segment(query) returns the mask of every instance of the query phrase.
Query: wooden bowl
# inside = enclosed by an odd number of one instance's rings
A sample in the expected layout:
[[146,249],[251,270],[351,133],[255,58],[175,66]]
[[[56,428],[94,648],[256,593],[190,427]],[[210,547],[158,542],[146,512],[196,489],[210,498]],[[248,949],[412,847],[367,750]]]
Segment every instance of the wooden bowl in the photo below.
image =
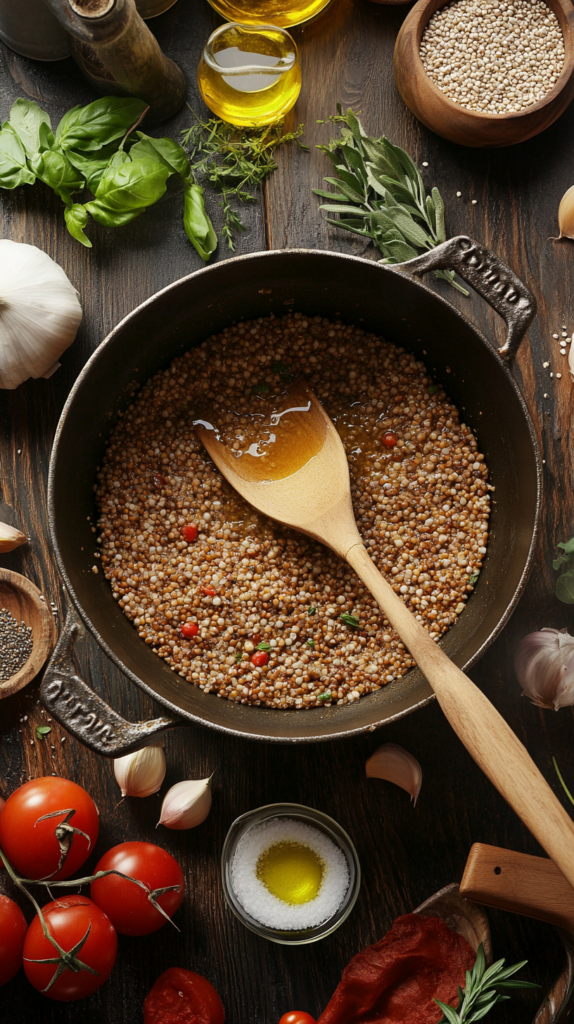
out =
[[412,912],[428,917],[440,917],[450,929],[462,935],[473,949],[477,951],[480,943],[482,943],[487,966],[492,963],[492,945],[488,919],[482,906],[462,896],[457,883],[452,883],[434,894]]
[[39,672],[55,645],[56,639],[56,627],[52,613],[37,587],[26,577],[6,569],[0,568],[0,608],[6,608],[19,623],[23,621],[32,628],[33,650],[26,663],[17,673],[7,680],[0,680],[0,699],[9,696],[26,686]]
[[551,125],[564,111],[574,97],[574,8],[569,0],[547,0],[548,7],[556,14],[563,35],[565,54],[563,70],[554,87],[536,104],[515,113],[497,114],[479,113],[463,107],[449,99],[429,78],[424,68],[419,52],[422,35],[432,15],[446,4],[449,0],[418,0],[405,19],[397,38],[394,56],[394,73],[398,89],[407,106],[422,123],[442,137],[459,144],[474,147],[500,147],[519,143],[536,135]]

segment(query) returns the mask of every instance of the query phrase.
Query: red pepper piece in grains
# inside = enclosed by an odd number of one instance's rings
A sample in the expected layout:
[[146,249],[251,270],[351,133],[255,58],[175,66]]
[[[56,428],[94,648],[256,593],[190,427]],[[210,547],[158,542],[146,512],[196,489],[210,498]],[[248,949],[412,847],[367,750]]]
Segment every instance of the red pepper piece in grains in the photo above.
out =
[[199,632],[199,628],[197,624],[193,622],[187,622],[182,625],[180,629],[181,632],[184,637],[190,639],[196,636]]
[[397,442],[397,437],[395,433],[390,430],[383,435],[382,442],[384,446],[390,449],[396,446]]
[[261,635],[257,633],[255,633],[252,637],[252,641],[254,645],[258,645],[261,641]]
[[153,483],[154,487],[158,488],[158,489],[166,485],[166,480],[164,476],[158,472],[154,472],[153,477]]
[[144,1024],[224,1024],[225,1012],[220,997],[207,979],[193,972],[180,968],[171,968],[164,972],[157,980],[144,1002]]
[[255,651],[251,656],[250,660],[252,664],[256,667],[262,667],[268,663],[268,654],[263,651]]
[[457,1001],[457,987],[465,985],[465,972],[472,969],[476,956],[466,939],[450,929],[440,918],[409,914],[398,918],[391,929],[380,941],[357,954],[344,970],[340,984],[319,1019],[318,1024],[422,1024],[437,1024],[442,1018],[442,1012],[435,1002],[434,998],[451,1005]]
[[181,528],[181,533],[184,539],[188,542],[193,542],[197,540],[198,532],[198,528],[196,524],[187,524]]
[[201,588],[202,593],[207,596],[212,596],[212,597],[216,595],[216,589],[209,585],[202,585]]

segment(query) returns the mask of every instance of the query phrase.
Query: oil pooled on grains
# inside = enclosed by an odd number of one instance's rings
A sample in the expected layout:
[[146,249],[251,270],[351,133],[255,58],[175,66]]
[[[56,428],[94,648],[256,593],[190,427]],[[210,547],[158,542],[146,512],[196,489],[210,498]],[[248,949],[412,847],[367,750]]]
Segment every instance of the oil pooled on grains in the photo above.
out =
[[312,848],[295,841],[283,841],[274,844],[262,853],[257,862],[256,871],[257,878],[263,883],[271,894],[289,905],[300,905],[315,899],[319,892],[325,870],[323,861]]

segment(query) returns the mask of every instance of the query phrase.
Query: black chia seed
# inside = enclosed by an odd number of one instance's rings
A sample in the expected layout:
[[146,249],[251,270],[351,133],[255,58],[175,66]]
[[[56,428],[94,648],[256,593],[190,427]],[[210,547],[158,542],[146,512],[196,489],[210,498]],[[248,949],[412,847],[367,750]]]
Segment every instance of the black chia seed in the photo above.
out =
[[33,647],[32,628],[22,621],[19,626],[17,621],[6,608],[0,608],[0,681],[5,681],[13,677],[25,664],[31,655]]

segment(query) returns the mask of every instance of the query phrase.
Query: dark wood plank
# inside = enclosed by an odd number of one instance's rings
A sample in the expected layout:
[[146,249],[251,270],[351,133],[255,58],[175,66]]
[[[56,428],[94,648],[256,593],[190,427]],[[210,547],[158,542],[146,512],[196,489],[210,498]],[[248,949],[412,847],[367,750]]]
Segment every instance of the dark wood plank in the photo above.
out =
[[[34,684],[0,707],[0,778],[5,796],[24,779],[53,771],[85,784],[101,808],[102,833],[95,856],[124,838],[157,839],[183,863],[189,890],[179,921],[181,934],[168,927],[142,940],[122,939],[117,968],[106,987],[81,1005],[57,1004],[35,994],[21,974],[3,990],[0,999],[5,1019],[64,1024],[83,1018],[88,1024],[138,1024],[145,994],[162,969],[178,964],[208,976],[223,997],[229,1024],[273,1024],[290,1007],[319,1013],[338,981],[342,967],[359,948],[381,936],[397,915],[409,910],[445,884],[460,879],[471,843],[480,841],[536,854],[541,850],[476,768],[434,704],[374,736],[302,748],[247,744],[205,730],[181,729],[165,738],[169,784],[216,770],[213,811],[203,826],[188,833],[154,832],[160,800],[119,802],[111,764],[95,757],[55,726],[48,741],[35,741],[34,726],[46,720]],[[550,758],[554,753],[571,782],[571,711],[542,712],[521,698],[512,668],[513,652],[520,637],[543,625],[573,627],[572,611],[554,598],[550,561],[555,543],[571,535],[572,453],[568,433],[571,414],[571,384],[551,335],[565,323],[572,334],[574,318],[569,286],[572,254],[567,243],[551,243],[558,200],[573,178],[573,110],[539,138],[509,151],[479,152],[448,144],[420,126],[401,103],[392,79],[392,51],[404,11],[360,0],[336,0],[317,22],[294,31],[302,56],[304,87],[291,121],[305,121],[308,155],[293,147],[280,154],[279,169],[267,186],[265,203],[246,210],[249,227],[237,246],[240,252],[287,246],[328,248],[375,258],[373,250],[322,223],[312,191],[328,171],[326,160],[313,146],[328,139],[329,129],[314,122],[334,111],[337,100],[364,112],[365,127],[405,146],[418,162],[429,161],[424,180],[439,186],[446,202],[449,233],[471,233],[503,256],[539,296],[539,315],[519,356],[517,372],[543,438],[547,487],[543,533],[531,582],[508,628],[471,674],[514,727],[557,792]],[[201,266],[182,231],[177,186],[148,214],[116,233],[93,227],[94,250],[86,251],[66,236],[59,202],[38,186],[2,195],[5,237],[35,243],[59,261],[81,293],[85,314],[80,334],[51,381],[31,382],[0,398],[0,517],[24,525],[34,543],[3,558],[3,564],[30,576],[63,611],[66,599],[51,556],[47,533],[45,495],[49,450],[59,413],[73,380],[96,345],[120,318],[159,288]],[[355,839],[365,881],[354,913],[338,932],[320,944],[299,950],[274,946],[246,932],[224,906],[218,860],[226,831],[234,817],[252,807],[280,800],[295,800],[334,815]],[[71,61],[42,66],[1,48],[2,116],[17,95],[34,96],[57,120],[68,106],[89,101],[91,93]],[[546,985],[561,967],[560,943],[551,926],[491,911],[495,955],[531,960],[525,975]],[[183,0],[152,25],[165,49],[188,72],[191,105],[200,106],[193,79],[202,44],[218,19],[205,0]],[[127,718],[138,720],[159,712],[158,706],[123,678],[88,636],[77,644],[78,671]],[[365,759],[383,741],[399,742],[418,756],[425,773],[421,798],[414,811],[403,791],[364,776]],[[524,992],[496,1010],[492,1021],[514,1024],[532,1017],[540,997]],[[493,314],[474,296],[467,301],[444,286],[444,293],[488,334],[499,330]],[[185,109],[166,129],[172,135],[189,122]],[[541,364],[548,359],[564,376],[551,382]]]

